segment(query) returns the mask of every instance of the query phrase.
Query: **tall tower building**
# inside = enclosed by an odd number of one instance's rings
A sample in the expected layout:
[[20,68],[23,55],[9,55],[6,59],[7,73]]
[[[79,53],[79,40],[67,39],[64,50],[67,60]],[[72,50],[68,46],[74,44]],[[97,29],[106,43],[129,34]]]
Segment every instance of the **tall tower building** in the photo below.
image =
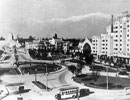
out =
[[[123,58],[123,57],[127,58],[129,57],[130,59],[130,14],[127,12],[123,12],[122,14],[115,19],[115,22],[113,19],[113,14],[111,18],[111,23],[106,29],[106,34],[101,34],[100,38],[101,42],[99,45],[94,46],[95,44],[94,45],[93,41],[96,41],[97,37],[98,36],[92,36],[95,38],[92,38],[92,42],[94,50],[97,51],[97,49],[95,49],[100,47],[101,49],[100,53],[97,53],[102,55],[113,56],[117,56]],[[96,52],[95,53],[97,54]]]

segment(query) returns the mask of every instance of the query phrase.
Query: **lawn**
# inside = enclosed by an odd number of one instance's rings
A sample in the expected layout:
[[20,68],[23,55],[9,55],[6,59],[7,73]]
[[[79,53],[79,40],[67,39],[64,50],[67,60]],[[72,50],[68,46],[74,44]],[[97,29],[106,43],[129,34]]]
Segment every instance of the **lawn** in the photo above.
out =
[[24,73],[28,73],[29,71],[29,74],[35,74],[35,69],[37,69],[37,74],[40,73],[46,73],[46,70],[48,71],[47,72],[51,72],[61,69],[61,66],[57,65],[49,64],[45,64],[47,65],[47,70],[46,68],[46,66],[43,64],[38,64],[38,65],[31,67],[21,68],[21,69]]
[[[84,85],[96,88],[100,88],[105,89],[107,88],[107,77],[105,76],[97,76],[97,79],[95,78],[96,76],[95,77],[91,75],[85,75],[81,77],[76,77],[72,78],[75,79],[73,80],[79,83],[84,83]],[[124,87],[130,87],[130,79],[128,78],[114,77],[108,77],[108,88],[111,89],[124,89]]]
[[[35,74],[35,69],[37,69],[37,73],[36,71],[37,74],[44,73],[46,73],[46,66],[43,64],[32,64],[32,67],[30,67],[30,64],[24,64],[22,68],[21,66],[20,68],[24,75],[25,74],[29,74],[27,73],[31,74]],[[47,65],[47,72],[51,72],[61,69],[62,67],[58,65],[49,64],[45,64]],[[18,68],[13,68],[15,69],[11,69],[5,73],[9,74],[14,75],[16,74],[20,74],[17,69]],[[27,67],[24,67],[25,66]]]
[[111,68],[107,66],[107,70],[106,67],[102,65],[97,65],[93,64],[90,66],[90,70],[97,70],[104,71],[108,70],[108,72],[117,72],[117,69]]

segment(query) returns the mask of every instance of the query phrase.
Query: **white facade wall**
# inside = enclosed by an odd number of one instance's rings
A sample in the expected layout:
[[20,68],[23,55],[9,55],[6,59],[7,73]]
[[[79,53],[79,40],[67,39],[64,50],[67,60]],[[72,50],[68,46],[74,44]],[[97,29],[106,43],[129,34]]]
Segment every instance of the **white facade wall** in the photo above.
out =
[[35,41],[31,42],[25,42],[25,48],[28,49],[38,49],[39,41]]
[[97,54],[98,41],[98,40],[97,36],[93,36],[92,39],[92,54]]
[[130,41],[130,35],[129,37],[130,33],[130,30],[129,32],[130,28],[130,24],[129,20],[130,22],[130,17],[124,16],[122,17],[121,17],[117,20],[115,21],[114,26],[114,32],[116,33],[112,33],[110,34],[114,34],[113,37],[114,41],[113,42],[114,46],[113,44],[114,51],[112,52],[114,52],[114,56],[125,56],[123,55],[128,56],[130,52],[130,45],[129,47]]
[[[101,49],[100,53],[98,53],[98,54],[110,56],[120,56],[125,57],[123,56],[127,57],[129,56],[130,58],[130,14],[126,14],[126,13],[122,15],[118,18],[116,20],[113,24],[113,32],[111,32],[111,25],[106,28],[106,30],[107,34],[101,34],[101,40],[100,38],[101,42],[100,40],[101,43],[96,42],[92,42],[93,48],[92,48],[93,53],[97,54],[97,52],[93,52],[95,51],[99,51],[96,49],[99,48]],[[93,40],[97,41],[95,40],[97,40],[97,36],[93,36],[92,39]],[[99,45],[94,45],[96,44],[101,44]]]
[[108,51],[107,53],[108,46],[108,43],[107,34],[101,34],[101,55],[107,55]]
[[101,38],[98,36],[93,36],[92,39],[92,54],[95,54],[100,55],[101,51]]

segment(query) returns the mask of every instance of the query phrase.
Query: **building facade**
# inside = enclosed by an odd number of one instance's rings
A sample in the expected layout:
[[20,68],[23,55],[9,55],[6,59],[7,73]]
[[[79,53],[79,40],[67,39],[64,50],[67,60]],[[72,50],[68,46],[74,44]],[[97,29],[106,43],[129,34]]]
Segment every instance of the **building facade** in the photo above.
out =
[[[93,36],[92,39],[92,43],[93,47],[92,49],[92,53],[98,55],[106,55],[107,57],[110,56],[115,56],[125,58],[130,58],[130,14],[127,12],[123,12],[120,16],[119,15],[113,23],[113,19],[112,20],[112,24],[107,27],[106,30],[106,34],[101,34],[101,36]],[[113,18],[113,16],[111,17]]]

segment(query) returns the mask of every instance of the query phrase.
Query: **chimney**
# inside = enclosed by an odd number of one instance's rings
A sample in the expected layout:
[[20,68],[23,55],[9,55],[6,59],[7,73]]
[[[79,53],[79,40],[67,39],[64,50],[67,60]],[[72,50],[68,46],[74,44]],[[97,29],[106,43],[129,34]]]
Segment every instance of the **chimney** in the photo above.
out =
[[111,17],[111,33],[113,33],[113,14]]

